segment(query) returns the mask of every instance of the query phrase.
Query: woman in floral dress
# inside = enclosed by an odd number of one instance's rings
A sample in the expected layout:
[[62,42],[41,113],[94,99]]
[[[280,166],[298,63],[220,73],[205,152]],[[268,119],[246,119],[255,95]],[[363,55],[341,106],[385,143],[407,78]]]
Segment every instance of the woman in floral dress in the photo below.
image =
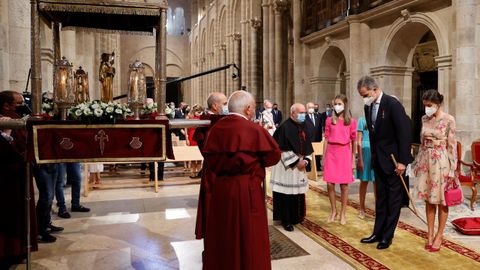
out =
[[[425,249],[431,252],[435,252],[439,250],[441,246],[443,238],[443,233],[446,223],[448,215],[448,207],[446,204],[444,194],[445,186],[455,181],[459,184],[455,177],[455,170],[457,162],[455,134],[456,130],[454,117],[442,111],[441,106],[444,97],[436,90],[429,90],[424,93],[422,98],[425,109],[426,115],[422,117],[421,144],[418,154],[414,162],[413,167],[417,183],[415,190],[414,197],[418,200],[424,200],[426,203],[426,210],[428,229],[428,241],[425,246]],[[439,210],[439,222],[437,232],[438,233],[434,234],[435,217],[437,206]]]

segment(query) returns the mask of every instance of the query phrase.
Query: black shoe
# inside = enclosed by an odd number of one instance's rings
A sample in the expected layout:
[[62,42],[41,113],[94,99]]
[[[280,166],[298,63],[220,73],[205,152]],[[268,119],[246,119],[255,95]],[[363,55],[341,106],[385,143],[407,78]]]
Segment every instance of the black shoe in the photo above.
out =
[[44,233],[43,235],[39,236],[38,242],[39,241],[41,243],[52,243],[56,241],[57,239],[57,238],[48,233]]
[[290,232],[294,230],[294,229],[293,225],[289,224],[284,224],[283,227],[286,231],[290,231]]
[[377,249],[386,249],[392,244],[392,240],[391,239],[387,240],[383,239],[380,241],[379,242],[377,246]]
[[58,212],[58,216],[65,219],[71,218],[71,217],[70,213],[66,210],[62,210]]
[[361,239],[361,243],[365,243],[368,244],[378,242],[381,240],[375,235],[371,235],[370,237],[364,238]]
[[85,207],[81,205],[77,206],[72,206],[71,209],[72,212],[90,212],[90,208]]
[[60,232],[64,230],[64,228],[62,227],[55,226],[50,223],[47,228],[48,232],[51,233],[55,233]]

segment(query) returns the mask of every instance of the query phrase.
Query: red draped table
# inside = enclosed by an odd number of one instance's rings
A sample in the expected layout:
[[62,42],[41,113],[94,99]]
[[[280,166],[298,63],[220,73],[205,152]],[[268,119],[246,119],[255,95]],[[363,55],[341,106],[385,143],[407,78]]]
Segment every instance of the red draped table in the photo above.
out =
[[[174,158],[169,130],[169,120],[126,120],[118,121],[114,124],[85,124],[74,121],[60,121],[30,120],[27,124],[28,133],[29,161],[39,164],[51,163],[80,162],[86,163],[97,162],[156,162]],[[158,192],[158,180],[155,172],[155,192]],[[86,192],[88,192],[88,181],[85,181]]]

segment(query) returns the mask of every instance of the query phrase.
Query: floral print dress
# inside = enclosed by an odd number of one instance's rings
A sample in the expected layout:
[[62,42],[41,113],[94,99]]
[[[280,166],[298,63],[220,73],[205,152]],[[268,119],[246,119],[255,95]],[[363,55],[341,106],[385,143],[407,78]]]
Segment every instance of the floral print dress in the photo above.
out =
[[[446,113],[442,112],[437,117],[433,116],[431,117],[423,116],[422,120],[421,139],[421,144],[418,154],[415,159],[413,166],[414,173],[417,181],[415,188],[414,199],[426,201],[432,204],[437,204],[446,205],[445,201],[444,192],[449,177],[454,177],[457,162],[456,143],[455,133],[456,133],[455,121],[454,117]],[[459,186],[458,179],[454,178]]]

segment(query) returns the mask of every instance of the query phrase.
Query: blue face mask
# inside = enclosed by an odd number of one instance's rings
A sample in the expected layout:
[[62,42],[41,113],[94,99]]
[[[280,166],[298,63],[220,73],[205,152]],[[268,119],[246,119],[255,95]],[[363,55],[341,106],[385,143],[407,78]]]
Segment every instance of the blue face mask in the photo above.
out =
[[305,121],[306,115],[305,113],[301,113],[297,115],[297,120],[299,123],[303,123]]
[[227,105],[223,105],[222,108],[222,114],[224,115],[228,115],[229,113],[228,106]]

